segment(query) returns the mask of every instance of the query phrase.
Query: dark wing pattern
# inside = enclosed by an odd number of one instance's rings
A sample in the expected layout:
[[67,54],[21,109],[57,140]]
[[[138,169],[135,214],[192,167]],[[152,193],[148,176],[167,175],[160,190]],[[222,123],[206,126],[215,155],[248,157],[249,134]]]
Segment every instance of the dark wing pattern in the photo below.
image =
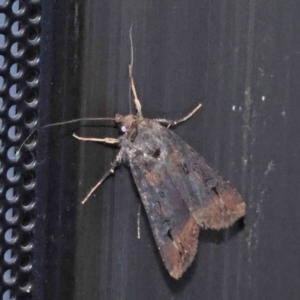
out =
[[137,136],[132,140],[123,138],[122,145],[125,150],[130,167],[148,216],[157,244],[165,265],[171,276],[178,279],[192,262],[197,250],[199,226],[215,229],[227,228],[245,214],[245,204],[236,190],[224,179],[220,175],[207,165],[201,156],[172,132],[154,121],[145,119],[138,126]]
[[[133,176],[139,191],[143,204],[146,210],[153,233],[164,263],[171,276],[177,279],[181,277],[184,272],[192,262],[197,251],[198,238],[199,232],[199,226],[195,220],[191,215],[176,185],[171,179],[165,164],[161,157],[167,155],[159,141],[150,130],[143,128],[133,143],[128,142],[125,147],[127,156]],[[150,133],[151,139],[148,138]]]
[[215,229],[227,228],[239,219],[245,215],[245,210],[246,206],[241,196],[232,186],[229,181],[223,178],[215,171],[207,165],[203,157],[201,156],[192,148],[173,132],[160,126],[159,133],[162,144],[169,144],[169,154],[167,158],[166,167],[168,172],[171,176],[172,181],[180,191],[183,198],[188,208],[197,222],[201,227]]

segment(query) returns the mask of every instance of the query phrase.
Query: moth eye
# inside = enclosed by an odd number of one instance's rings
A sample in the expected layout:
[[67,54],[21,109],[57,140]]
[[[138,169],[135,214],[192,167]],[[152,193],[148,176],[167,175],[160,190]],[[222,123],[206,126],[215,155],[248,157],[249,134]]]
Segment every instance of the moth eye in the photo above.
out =
[[121,131],[125,133],[127,130],[125,126],[124,125],[121,127]]

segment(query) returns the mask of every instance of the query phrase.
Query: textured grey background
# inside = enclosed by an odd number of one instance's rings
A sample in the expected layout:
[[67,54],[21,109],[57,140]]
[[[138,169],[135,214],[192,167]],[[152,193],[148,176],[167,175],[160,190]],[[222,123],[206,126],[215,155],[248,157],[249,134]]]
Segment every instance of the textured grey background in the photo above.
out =
[[232,235],[230,231],[219,233],[200,232],[198,253],[192,266],[179,282],[171,279],[164,268],[153,238],[145,213],[141,214],[141,240],[136,239],[136,221],[139,197],[128,169],[124,165],[97,190],[86,205],[81,206],[80,201],[109,167],[117,151],[99,144],[77,142],[71,136],[73,131],[93,137],[117,136],[117,129],[106,127],[86,127],[72,126],[40,132],[39,153],[40,164],[37,189],[39,197],[38,211],[40,218],[36,225],[35,299],[203,299],[298,299],[300,292],[300,210],[298,190],[300,174],[299,163],[299,116],[300,2],[296,0],[202,1],[160,0],[108,1],[60,1],[56,3],[43,2],[43,39],[40,123],[45,124],[81,117],[113,116],[117,113],[128,114],[128,98],[129,28],[133,23],[134,57],[134,74],[138,93],[146,117],[178,118],[186,114],[199,102],[203,102],[203,109],[189,121],[175,129],[176,133],[182,137],[237,187],[247,200],[247,213],[244,228]]

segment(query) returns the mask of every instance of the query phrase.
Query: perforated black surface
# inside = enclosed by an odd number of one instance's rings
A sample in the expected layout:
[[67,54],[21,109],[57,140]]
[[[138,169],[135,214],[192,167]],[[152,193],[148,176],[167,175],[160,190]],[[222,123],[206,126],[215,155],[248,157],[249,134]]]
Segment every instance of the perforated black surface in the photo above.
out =
[[34,253],[33,246],[34,242],[35,210],[36,146],[37,140],[35,135],[29,138],[18,153],[18,150],[25,139],[37,124],[39,89],[40,36],[41,26],[41,9],[39,1],[15,1],[1,0],[0,5],[0,144],[0,244],[1,265],[0,272],[1,282],[0,289],[1,299],[31,299],[32,285],[32,268]]

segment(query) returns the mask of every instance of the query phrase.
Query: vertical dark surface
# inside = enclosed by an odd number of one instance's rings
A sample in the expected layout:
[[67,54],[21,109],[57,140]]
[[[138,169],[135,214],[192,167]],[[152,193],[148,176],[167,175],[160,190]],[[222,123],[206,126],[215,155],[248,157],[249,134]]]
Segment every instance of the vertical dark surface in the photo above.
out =
[[40,125],[83,117],[105,117],[128,113],[128,66],[130,59],[129,28],[133,23],[134,61],[134,78],[145,117],[180,118],[201,101],[204,108],[189,121],[175,129],[176,133],[202,154],[211,165],[231,181],[245,197],[247,204],[247,214],[244,228],[233,236],[227,231],[220,233],[201,231],[198,252],[193,264],[179,281],[172,280],[164,268],[143,209],[141,216],[141,240],[136,237],[137,212],[140,201],[129,170],[124,165],[101,186],[83,207],[79,202],[109,168],[116,153],[114,149],[97,144],[79,142],[71,137],[73,131],[89,137],[117,137],[118,129],[107,126],[91,127],[72,125],[39,132],[39,163],[37,181],[37,209],[34,280],[33,299],[186,299],[298,299],[300,292],[300,208],[297,190],[300,176],[299,162],[300,92],[299,84],[300,56],[300,2],[295,0],[281,1],[224,1],[162,1],[93,1],[43,1],[43,22]]

